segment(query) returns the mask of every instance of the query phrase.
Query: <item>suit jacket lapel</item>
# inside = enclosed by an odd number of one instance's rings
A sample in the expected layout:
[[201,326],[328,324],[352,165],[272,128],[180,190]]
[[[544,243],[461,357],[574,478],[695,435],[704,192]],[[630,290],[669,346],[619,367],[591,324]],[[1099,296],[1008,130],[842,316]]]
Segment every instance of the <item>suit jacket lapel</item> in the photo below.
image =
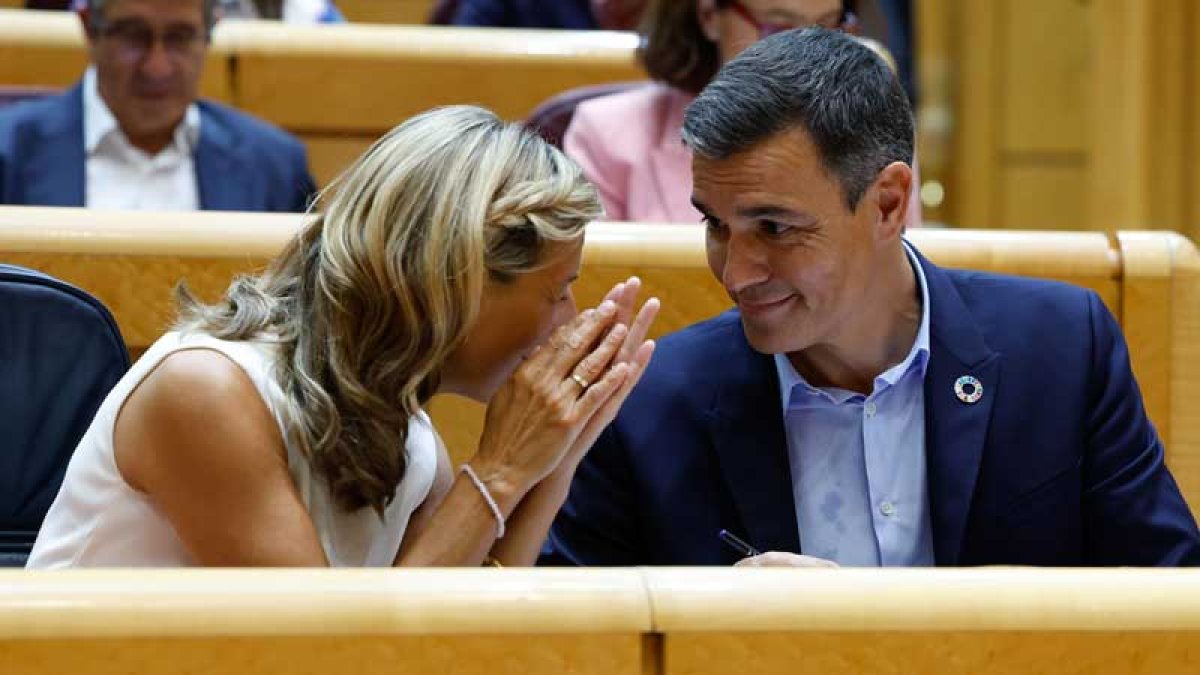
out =
[[[925,397],[927,474],[931,522],[937,565],[954,565],[958,563],[987,435],[992,408],[998,394],[1001,356],[989,348],[957,290],[946,274],[917,253],[929,287],[931,350],[924,386]],[[983,395],[976,403],[961,401],[955,390],[955,382],[962,376],[972,376],[982,384]]]
[[25,203],[38,205],[80,207],[85,205],[86,154],[84,147],[82,86],[78,84],[58,98],[38,125],[39,140],[24,167]]
[[204,210],[218,210],[225,211],[252,210],[256,208],[250,197],[251,186],[246,183],[247,173],[242,167],[236,139],[231,132],[207,111],[204,103],[198,103],[201,114],[200,135],[194,157],[200,208]]
[[771,357],[755,352],[748,346],[738,321],[731,324],[731,349],[727,359],[713,367],[721,373],[711,417],[711,432],[720,467],[745,527],[744,535],[751,544],[763,551],[773,550],[799,552],[800,548],[786,441],[779,401],[777,376]]

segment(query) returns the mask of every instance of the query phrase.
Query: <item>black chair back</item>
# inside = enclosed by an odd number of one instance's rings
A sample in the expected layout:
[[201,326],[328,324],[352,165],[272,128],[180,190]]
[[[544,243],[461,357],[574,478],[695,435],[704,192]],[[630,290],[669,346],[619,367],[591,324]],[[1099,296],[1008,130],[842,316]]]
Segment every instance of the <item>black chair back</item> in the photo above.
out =
[[96,298],[73,286],[34,270],[0,264],[0,409],[0,523],[0,566],[23,566],[46,513],[60,486],[70,457],[105,397],[131,365],[122,336],[110,312]]

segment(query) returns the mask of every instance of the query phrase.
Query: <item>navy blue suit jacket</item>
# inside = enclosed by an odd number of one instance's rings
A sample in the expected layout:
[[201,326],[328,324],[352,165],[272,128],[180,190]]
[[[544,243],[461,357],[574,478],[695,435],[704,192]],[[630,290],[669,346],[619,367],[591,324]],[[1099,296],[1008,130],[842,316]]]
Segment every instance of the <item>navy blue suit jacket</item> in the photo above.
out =
[[453,25],[473,26],[528,28],[595,29],[597,25],[590,8],[589,0],[556,0],[549,2],[542,0],[461,0],[451,21]]
[[[222,105],[200,100],[200,136],[193,156],[201,210],[303,212],[316,187],[308,171],[305,148],[296,138],[267,123]],[[82,87],[78,85],[58,96],[17,104],[0,111],[0,205],[84,206],[86,166],[83,130]]]
[[[1120,329],[1095,293],[1061,283],[963,271],[943,270],[920,258],[930,290],[931,352],[925,382],[927,484],[937,565],[1200,565],[1200,532],[1164,462],[1163,447],[1145,413]],[[568,498],[552,528],[542,563],[608,565],[722,565],[738,559],[716,536],[721,528],[740,534],[760,550],[801,552],[775,366],[771,357],[751,350],[735,310],[663,338],[641,382],[578,470]],[[953,383],[962,375],[972,375],[984,384],[983,398],[973,405],[957,400]]]

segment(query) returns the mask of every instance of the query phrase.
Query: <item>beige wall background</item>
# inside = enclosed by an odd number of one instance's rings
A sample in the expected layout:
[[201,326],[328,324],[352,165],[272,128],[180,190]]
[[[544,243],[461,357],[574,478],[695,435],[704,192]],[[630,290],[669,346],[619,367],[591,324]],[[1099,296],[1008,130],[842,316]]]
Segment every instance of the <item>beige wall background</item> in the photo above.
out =
[[932,217],[958,226],[983,228],[1174,229],[1195,238],[1200,234],[1200,208],[1191,197],[1200,187],[1200,173],[1193,164],[1200,153],[1200,66],[1190,48],[1200,40],[1200,5],[1190,0],[1062,0],[1047,3],[1036,0],[923,0],[917,4],[918,71],[923,97],[919,112],[919,147],[925,179],[943,183],[946,197],[942,206],[926,210]]

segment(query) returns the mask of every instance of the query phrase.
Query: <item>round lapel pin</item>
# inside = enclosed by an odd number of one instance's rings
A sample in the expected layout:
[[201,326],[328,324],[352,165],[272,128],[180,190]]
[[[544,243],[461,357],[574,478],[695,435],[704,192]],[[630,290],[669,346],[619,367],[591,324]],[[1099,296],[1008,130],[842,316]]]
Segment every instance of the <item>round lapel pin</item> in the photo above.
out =
[[983,395],[983,384],[973,376],[965,375],[958,378],[954,384],[954,391],[959,400],[967,404],[973,404],[979,401]]

